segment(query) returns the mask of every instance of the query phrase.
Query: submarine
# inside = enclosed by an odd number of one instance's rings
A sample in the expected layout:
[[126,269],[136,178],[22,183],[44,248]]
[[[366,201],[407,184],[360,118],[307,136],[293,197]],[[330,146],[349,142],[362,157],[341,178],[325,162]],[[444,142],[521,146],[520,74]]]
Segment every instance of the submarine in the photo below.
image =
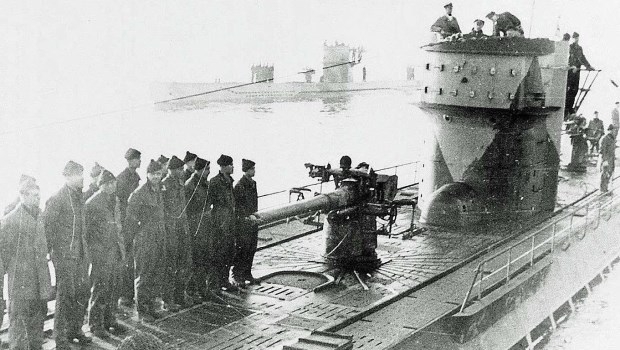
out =
[[[342,180],[337,189],[254,213],[262,236],[281,237],[263,242],[256,254],[253,272],[262,284],[250,286],[237,293],[223,293],[221,300],[203,302],[150,323],[141,323],[132,309],[120,321],[134,331],[158,337],[171,349],[532,349],[574,309],[575,300],[589,293],[620,262],[620,245],[617,188],[607,193],[583,188],[597,188],[597,173],[591,172],[574,177],[561,169],[562,128],[569,44],[543,39],[492,37],[433,43],[422,47],[426,62],[422,69],[419,105],[431,123],[419,182],[411,187],[399,188],[398,176],[386,172],[358,171],[308,164],[309,176],[327,184],[335,174]],[[96,340],[92,348],[112,349],[122,340]]]

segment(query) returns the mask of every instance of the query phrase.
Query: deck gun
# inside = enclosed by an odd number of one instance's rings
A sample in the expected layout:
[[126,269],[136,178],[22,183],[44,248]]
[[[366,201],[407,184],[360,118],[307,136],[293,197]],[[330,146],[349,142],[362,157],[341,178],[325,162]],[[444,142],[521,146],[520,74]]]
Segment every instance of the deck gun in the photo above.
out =
[[283,219],[319,211],[327,214],[323,227],[325,242],[325,250],[324,257],[328,263],[341,267],[349,267],[354,269],[373,268],[380,264],[376,251],[378,235],[391,235],[399,207],[411,205],[414,209],[418,199],[408,200],[396,200],[398,177],[394,175],[378,174],[371,169],[367,172],[355,169],[332,169],[329,164],[322,166],[306,163],[306,167],[309,171],[309,177],[318,178],[320,182],[329,182],[333,176],[338,182],[338,186],[334,191],[316,195],[312,198],[302,200],[258,211],[253,215],[260,225],[268,224]]

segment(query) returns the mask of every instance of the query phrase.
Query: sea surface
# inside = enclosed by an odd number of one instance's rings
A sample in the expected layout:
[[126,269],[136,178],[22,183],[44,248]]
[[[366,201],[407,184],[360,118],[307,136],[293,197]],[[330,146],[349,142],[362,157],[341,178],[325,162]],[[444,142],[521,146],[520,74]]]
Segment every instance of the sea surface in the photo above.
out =
[[[17,196],[17,184],[20,174],[26,173],[36,177],[41,187],[43,201],[63,185],[61,172],[65,163],[71,159],[84,165],[86,178],[95,161],[117,175],[126,165],[123,156],[128,147],[132,147],[142,151],[142,165],[139,172],[144,182],[145,170],[149,160],[163,154],[167,156],[176,155],[182,159],[188,149],[211,162],[211,176],[217,174],[216,160],[222,153],[234,157],[235,172],[232,176],[237,180],[241,175],[241,158],[247,158],[256,162],[256,178],[259,194],[266,194],[317,182],[308,178],[304,163],[338,166],[341,155],[349,155],[355,165],[363,161],[378,169],[420,160],[422,140],[426,129],[420,110],[412,104],[413,96],[401,91],[369,91],[350,95],[344,98],[318,99],[314,101],[249,104],[205,104],[196,99],[173,104],[156,105],[148,104],[135,108],[99,113],[73,113],[73,118],[61,115],[52,108],[36,120],[13,118],[6,126],[5,133],[0,138],[0,149],[5,149],[0,177],[0,203],[2,207]],[[401,185],[414,182],[415,168],[412,164],[398,169]],[[261,201],[262,207],[288,201],[288,192],[276,198]]]

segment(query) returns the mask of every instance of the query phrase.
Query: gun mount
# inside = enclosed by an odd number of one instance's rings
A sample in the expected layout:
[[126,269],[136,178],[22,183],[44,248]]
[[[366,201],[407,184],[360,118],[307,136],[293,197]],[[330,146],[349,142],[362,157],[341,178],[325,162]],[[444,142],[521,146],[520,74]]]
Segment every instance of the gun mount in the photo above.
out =
[[[375,251],[377,244],[377,235],[391,235],[399,206],[415,206],[418,200],[395,200],[398,177],[394,175],[377,174],[372,169],[367,173],[363,171],[355,170],[331,169],[331,165],[322,166],[306,163],[311,178],[318,178],[323,182],[329,181],[332,176],[339,180],[339,186],[336,190],[310,198],[258,211],[254,215],[258,224],[263,225],[295,216],[319,212],[327,214],[323,228],[325,239],[325,258],[328,264],[356,270],[376,268],[380,262]],[[378,226],[376,218],[381,218],[383,222]]]

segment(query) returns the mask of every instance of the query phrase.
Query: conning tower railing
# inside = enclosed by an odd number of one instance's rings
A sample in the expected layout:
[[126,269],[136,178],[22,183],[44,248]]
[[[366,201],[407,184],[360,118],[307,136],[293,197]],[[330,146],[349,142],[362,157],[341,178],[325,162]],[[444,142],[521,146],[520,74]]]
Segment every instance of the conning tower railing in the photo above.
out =
[[[547,224],[508,247],[486,258],[477,265],[473,279],[460,308],[460,313],[471,303],[480,300],[494,290],[506,284],[520,273],[530,268],[543,257],[554,252],[558,249],[567,250],[570,245],[570,238],[575,237],[580,240],[584,238],[588,230],[597,228],[602,217],[607,222],[611,216],[613,208],[618,202],[614,195],[608,195],[602,194],[596,190],[587,195],[585,199],[571,207],[567,207],[568,213],[561,214]],[[616,186],[613,190],[620,191],[620,186]]]

